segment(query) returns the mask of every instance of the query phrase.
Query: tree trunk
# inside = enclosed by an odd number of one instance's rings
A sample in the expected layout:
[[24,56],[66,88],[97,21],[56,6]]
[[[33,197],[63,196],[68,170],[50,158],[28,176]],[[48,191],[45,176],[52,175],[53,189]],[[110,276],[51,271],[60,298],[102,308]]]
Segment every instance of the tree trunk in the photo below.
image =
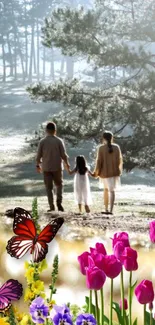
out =
[[18,44],[19,54],[21,62],[22,72],[23,82],[25,82],[25,77],[24,62],[22,50],[20,45],[19,34],[17,38]]
[[3,82],[7,81],[6,80],[6,67],[5,54],[4,39],[2,39],[2,51],[3,65]]
[[25,77],[29,76],[28,75],[28,34],[27,23],[26,19],[27,21],[27,13],[26,4],[26,0],[25,3]]
[[66,66],[67,74],[69,79],[72,79],[74,74],[74,62],[73,57],[67,57],[66,60]]
[[32,72],[33,64],[34,49],[34,24],[32,25],[31,36],[31,47],[30,56],[29,71],[29,82],[33,81],[32,80],[32,74],[33,70]]
[[8,49],[9,55],[10,61],[9,59],[10,63],[10,76],[13,76],[13,59],[11,50],[11,46],[9,36],[9,34],[7,34],[7,39]]
[[16,31],[14,28],[14,74],[15,82],[17,79],[17,42],[16,35]]
[[65,61],[64,57],[62,57],[60,71],[60,76],[62,76],[64,72],[64,69]]
[[45,80],[46,66],[46,51],[44,46],[43,48],[43,80]]
[[53,81],[54,79],[55,81],[55,76],[54,63],[54,55],[53,46],[51,49],[51,55],[52,53],[51,58],[51,62],[50,75]]
[[94,72],[94,79],[95,83],[98,83],[98,71],[97,67],[95,67]]
[[37,72],[36,61],[36,55],[35,46],[34,49],[33,56],[34,70],[34,74],[38,73]]
[[39,22],[37,18],[37,79],[39,82],[40,76],[40,67],[39,69],[40,63],[40,43],[39,40],[40,42],[39,38],[40,34],[39,27]]

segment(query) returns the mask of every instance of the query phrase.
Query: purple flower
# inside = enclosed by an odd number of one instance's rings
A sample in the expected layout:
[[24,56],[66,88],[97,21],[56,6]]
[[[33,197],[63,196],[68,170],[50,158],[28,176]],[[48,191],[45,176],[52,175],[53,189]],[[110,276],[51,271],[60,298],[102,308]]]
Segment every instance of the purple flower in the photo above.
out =
[[62,325],[60,324],[67,325],[71,325],[73,324],[71,316],[67,311],[66,313],[64,312],[65,313],[59,312],[58,313],[54,313],[56,314],[52,316],[52,314],[50,314],[50,318],[52,321],[54,325]]
[[50,318],[53,319],[55,315],[59,313],[62,314],[69,314],[70,316],[70,309],[64,304],[60,306],[56,305],[54,305],[50,313]]
[[89,314],[81,314],[77,317],[76,321],[76,325],[95,325],[97,324],[96,320],[93,315]]
[[30,306],[30,313],[32,317],[33,322],[36,323],[43,324],[45,320],[45,319],[43,318],[48,316],[49,307],[44,304],[44,300],[41,297],[37,297],[37,298],[33,300]]

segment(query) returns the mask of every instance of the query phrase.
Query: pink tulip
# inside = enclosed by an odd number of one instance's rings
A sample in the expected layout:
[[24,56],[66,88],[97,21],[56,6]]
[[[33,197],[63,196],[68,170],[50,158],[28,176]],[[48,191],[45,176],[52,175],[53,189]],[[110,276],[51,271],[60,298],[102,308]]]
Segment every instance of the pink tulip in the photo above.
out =
[[79,256],[78,257],[78,261],[80,266],[80,270],[83,275],[86,275],[86,267],[88,267],[88,258],[90,255],[90,253],[89,252],[85,252],[83,253]]
[[120,258],[120,260],[124,266],[127,271],[134,271],[138,269],[137,256],[137,251],[133,249],[130,247],[125,247],[123,252]]
[[[124,298],[124,310],[127,310],[128,308],[128,302],[126,298]],[[122,301],[121,299],[119,305],[120,309],[122,309]]]
[[112,279],[118,276],[120,273],[122,269],[122,265],[120,261],[117,259],[115,255],[106,255],[104,258],[104,262],[103,269],[106,275],[107,276]]
[[135,289],[135,294],[139,303],[141,304],[145,304],[153,302],[154,298],[154,294],[153,285],[151,281],[147,280],[143,280]]
[[121,242],[124,246],[124,247],[128,247],[130,246],[128,233],[124,232],[119,232],[115,233],[113,238],[112,239],[112,247],[114,248],[117,242]]
[[99,253],[100,254],[107,255],[106,249],[105,248],[103,244],[101,243],[96,243],[95,248],[91,248],[90,246],[90,250],[91,254],[98,254]]
[[104,260],[105,256],[102,254],[95,254],[97,253],[93,254],[95,253],[91,254],[91,256],[94,262],[95,266],[96,266],[100,269],[104,271]]
[[151,242],[155,243],[155,219],[153,222],[152,220],[149,224],[150,228],[149,233]]
[[120,259],[125,247],[123,242],[118,241],[118,243],[117,241],[113,249],[114,254],[117,258],[117,259],[121,260]]
[[104,272],[97,267],[95,265],[94,267],[86,268],[86,284],[88,289],[93,290],[100,290],[103,286],[105,282],[106,278],[106,276]]

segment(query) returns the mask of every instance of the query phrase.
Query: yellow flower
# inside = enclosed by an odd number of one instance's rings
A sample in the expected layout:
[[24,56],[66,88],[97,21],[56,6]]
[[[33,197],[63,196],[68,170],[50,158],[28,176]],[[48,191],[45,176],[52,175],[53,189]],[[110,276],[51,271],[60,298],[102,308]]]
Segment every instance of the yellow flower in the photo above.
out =
[[33,300],[35,297],[35,293],[30,290],[30,288],[26,288],[24,298],[25,301]]
[[46,259],[45,259],[39,263],[38,271],[41,272],[46,269],[47,269],[48,266],[47,263]]
[[47,297],[45,296],[47,295],[43,292],[42,294],[41,292],[39,296],[43,298]]
[[27,270],[28,269],[30,265],[29,262],[25,261],[24,266],[25,269]]
[[49,305],[49,308],[52,309],[55,304],[56,306],[56,301],[55,300],[51,300],[48,305]]
[[29,320],[30,320],[30,316],[25,314],[24,315],[22,319],[19,324],[22,325],[27,325]]
[[27,282],[29,283],[33,282],[35,270],[33,267],[29,267],[25,273],[25,277],[27,278]]
[[19,312],[18,308],[16,306],[12,306],[13,311],[15,316],[17,320],[17,321],[21,321],[23,317],[24,313]]
[[8,318],[6,317],[2,318],[0,318],[0,325],[9,325]]
[[31,286],[31,290],[37,295],[40,295],[41,292],[44,292],[44,282],[39,280],[38,280],[34,282],[33,282]]

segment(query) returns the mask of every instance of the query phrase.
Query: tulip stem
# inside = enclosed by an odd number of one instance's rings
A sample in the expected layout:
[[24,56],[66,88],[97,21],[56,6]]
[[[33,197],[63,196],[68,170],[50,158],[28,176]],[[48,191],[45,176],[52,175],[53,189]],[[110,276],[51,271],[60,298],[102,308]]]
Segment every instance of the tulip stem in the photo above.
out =
[[132,325],[132,271],[130,271],[129,282],[129,298],[128,296],[129,304],[129,325]]
[[146,304],[144,304],[144,325],[146,325]]
[[101,310],[100,308],[101,312],[100,317],[101,317],[100,322],[101,325],[104,325],[104,299],[103,286],[100,291],[101,305]]
[[99,312],[98,299],[97,290],[93,291],[95,292],[95,303],[96,309],[95,307],[96,311],[96,315],[97,325],[100,325],[99,320]]
[[89,312],[91,315],[92,311],[92,290],[90,290],[89,299]]
[[152,309],[150,312],[150,325],[152,325],[152,319],[153,321],[152,316]]
[[121,294],[122,306],[122,310],[121,311],[124,323],[125,323],[125,313],[124,298],[124,284],[123,273],[123,269],[122,267],[121,276]]
[[113,279],[111,279],[111,283],[110,298],[110,320],[109,325],[113,325],[112,324],[113,319],[112,321],[113,313]]

